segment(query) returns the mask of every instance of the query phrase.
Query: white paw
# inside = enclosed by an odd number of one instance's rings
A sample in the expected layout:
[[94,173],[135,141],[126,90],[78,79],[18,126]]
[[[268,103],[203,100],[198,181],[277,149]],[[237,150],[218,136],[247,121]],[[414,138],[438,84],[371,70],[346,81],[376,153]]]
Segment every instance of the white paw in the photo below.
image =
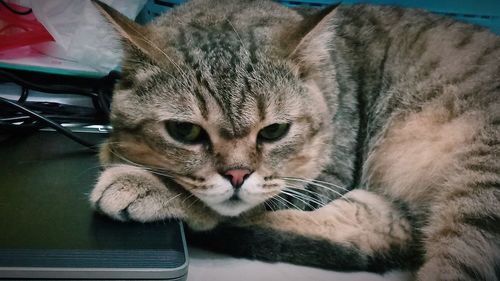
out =
[[171,192],[165,186],[158,178],[148,172],[137,167],[123,165],[119,165],[107,169],[102,173],[96,185],[90,195],[90,200],[93,207],[105,214],[115,219],[123,221],[132,220],[144,222],[164,219],[167,218],[183,218],[185,215],[181,208],[180,201],[183,194]]

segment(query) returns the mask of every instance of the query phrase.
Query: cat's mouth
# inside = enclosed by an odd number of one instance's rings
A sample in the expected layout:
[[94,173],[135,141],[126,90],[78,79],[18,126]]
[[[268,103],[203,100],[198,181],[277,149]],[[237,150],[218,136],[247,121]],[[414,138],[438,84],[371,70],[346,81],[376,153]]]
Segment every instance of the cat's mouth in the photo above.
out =
[[270,193],[262,189],[262,180],[254,173],[252,176],[248,177],[242,186],[235,188],[227,179],[219,178],[208,182],[212,188],[208,189],[191,189],[190,191],[210,208],[223,216],[235,217],[255,207],[268,199]]
[[237,193],[235,192],[227,201],[235,202],[236,203],[240,201],[241,201],[241,199]]
[[237,216],[253,207],[253,203],[252,205],[238,198],[234,199],[229,199],[218,204],[210,206],[213,209],[220,214],[224,216],[230,216],[232,217]]
[[256,205],[245,201],[239,194],[236,190],[229,198],[221,202],[214,204],[210,204],[210,207],[220,214],[224,216],[237,216],[255,206]]

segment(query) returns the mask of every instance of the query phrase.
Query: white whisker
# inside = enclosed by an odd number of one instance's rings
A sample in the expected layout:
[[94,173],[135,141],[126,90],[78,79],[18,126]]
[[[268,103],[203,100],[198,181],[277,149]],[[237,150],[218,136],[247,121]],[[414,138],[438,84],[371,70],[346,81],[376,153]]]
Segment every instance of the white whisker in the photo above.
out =
[[242,47],[244,47],[244,44],[242,39],[234,26],[229,19],[226,19],[226,20],[233,30],[238,38],[240,42]]
[[182,193],[179,193],[171,197],[165,202],[164,203],[164,204],[168,203],[178,197],[182,195]]
[[278,195],[274,198],[279,198],[283,200],[288,204],[289,204],[297,210],[303,210],[288,200],[284,198],[279,195]]
[[270,202],[271,201],[266,201],[265,200],[264,205],[270,209],[270,210],[274,212],[275,211],[272,206]]
[[332,186],[343,190],[347,192],[348,192],[351,191],[346,188],[333,183],[328,182],[314,179],[311,179],[312,182],[324,184]]
[[270,199],[265,202],[267,202],[275,208],[275,210],[279,210],[280,208],[279,204],[273,199],[275,198],[270,198]]
[[[288,186],[288,185],[285,187],[290,188],[297,189],[302,191],[307,192],[313,195],[313,196],[320,197],[326,202],[328,202],[332,201],[332,198],[329,197],[324,194],[307,189],[303,188],[297,188],[293,186]],[[318,199],[317,197],[318,202],[321,202],[319,197]],[[322,206],[323,205],[326,203],[322,202]],[[312,197],[311,195],[310,197]]]
[[284,190],[280,192],[282,193],[298,200],[302,202],[310,208],[312,209],[316,209],[311,204],[303,199],[302,195],[297,194],[299,193],[294,193],[290,191],[292,190]]
[[190,197],[195,199],[193,201],[193,202],[185,208],[190,209],[193,205],[199,201],[199,198],[195,197]]
[[154,170],[150,168],[142,167],[145,169],[154,174],[162,176],[167,178],[174,179],[175,179],[175,177],[169,174],[163,173],[164,172],[159,172],[156,170]]
[[283,209],[280,206],[280,205],[284,205],[282,206],[287,207],[287,203],[283,201],[281,197],[279,197],[279,198],[275,196],[276,197],[271,198],[271,200],[275,200],[276,202],[277,208],[279,209]]
[[[316,199],[311,196],[304,194],[301,193],[297,191],[288,188],[284,190],[290,192],[291,192],[297,195],[298,196],[302,196],[304,199],[312,202],[319,205],[319,207],[321,207],[325,205],[327,203],[323,202],[322,202]],[[308,206],[312,207],[311,205]],[[317,208],[312,208],[315,209]],[[307,189],[306,191],[308,191]]]
[[173,175],[166,173],[168,172],[161,168],[152,167],[148,167],[141,164],[135,162],[125,157],[114,150],[109,145],[109,150],[110,152],[121,160],[132,166],[138,167],[148,171],[154,174],[162,176],[173,179],[174,177]]
[[292,180],[308,183],[313,183],[324,184],[330,186],[349,192],[350,190],[346,188],[333,183],[328,182],[314,179],[307,179],[291,177],[283,177],[283,179],[288,180]]
[[182,200],[182,204],[184,204],[186,201],[187,200],[192,197],[195,196],[191,193],[187,196],[185,196],[187,197]]
[[348,198],[338,191],[332,188],[325,185],[313,182],[309,180],[297,178],[283,177],[283,179],[293,181],[303,182],[313,186],[320,187],[330,191],[339,196],[351,202]]

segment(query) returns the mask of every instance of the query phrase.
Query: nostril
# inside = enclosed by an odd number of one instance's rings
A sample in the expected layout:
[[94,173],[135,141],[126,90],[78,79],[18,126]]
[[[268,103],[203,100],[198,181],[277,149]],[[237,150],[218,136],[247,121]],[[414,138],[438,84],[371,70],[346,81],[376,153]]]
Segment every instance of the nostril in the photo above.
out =
[[231,169],[222,173],[223,177],[224,177],[229,180],[234,188],[239,188],[250,175],[253,172],[247,169]]

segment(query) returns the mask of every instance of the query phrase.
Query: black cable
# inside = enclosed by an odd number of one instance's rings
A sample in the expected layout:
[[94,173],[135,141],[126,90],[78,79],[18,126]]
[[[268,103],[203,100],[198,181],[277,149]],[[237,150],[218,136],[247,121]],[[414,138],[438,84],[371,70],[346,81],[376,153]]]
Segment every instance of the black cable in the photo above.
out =
[[53,102],[40,102],[27,101],[23,105],[32,110],[44,115],[49,114],[65,114],[71,116],[96,116],[96,109],[83,106],[78,106],[74,105],[64,104]]
[[71,139],[76,142],[85,146],[91,149],[96,150],[96,145],[86,141],[82,139],[75,135],[72,131],[65,128],[59,124],[49,119],[44,117],[33,111],[23,106],[4,98],[0,97],[0,102],[17,110],[24,113],[37,120],[46,124],[53,129]]
[[[0,97],[0,131],[16,134],[27,134],[35,132],[40,129],[49,127],[71,139],[81,144],[94,150],[97,150],[95,145],[80,138],[67,128],[59,125],[63,123],[92,124],[109,122],[110,106],[113,86],[120,77],[120,73],[113,71],[101,78],[91,87],[80,87],[70,86],[63,84],[47,84],[46,82],[38,83],[30,81],[9,71],[0,69],[0,82],[13,82],[21,86],[22,91],[20,96],[16,102]],[[88,107],[63,104],[51,102],[39,102],[27,101],[29,97],[29,92],[31,89],[52,94],[73,94],[86,96],[91,98],[94,105],[93,109]]]
[[37,91],[49,93],[67,93],[78,94],[93,97],[97,97],[97,94],[90,90],[84,90],[79,87],[74,87],[58,85],[53,85],[47,86],[43,85],[38,85],[25,80],[7,71],[0,69],[0,76],[7,77],[9,81],[12,81],[20,85]]
[[96,86],[95,84],[92,88],[86,88],[63,85],[42,85],[28,81],[11,72],[0,69],[0,78],[6,81],[13,82],[21,86],[23,89],[21,96],[17,102],[25,104],[28,93],[30,89],[53,94],[59,94],[57,93],[82,95],[91,97],[94,107],[97,111],[97,115],[101,121],[109,122],[109,119],[111,98],[112,94],[112,90],[116,80],[120,79],[121,74],[116,71],[112,71],[107,75],[99,79]]
[[4,1],[2,0],[0,0],[0,4],[1,4],[10,11],[15,14],[22,15],[27,15],[32,13],[32,9],[31,8],[25,11],[17,11],[17,10],[13,8]]
[[114,86],[117,80],[121,79],[121,73],[116,70],[111,71],[105,76],[101,78],[98,84],[99,85],[95,92],[97,92],[97,100],[95,108],[98,109],[98,112],[101,113],[105,120],[109,121],[110,109],[111,99]]
[[23,86],[22,87],[21,94],[19,100],[18,98],[18,103],[23,103],[27,100],[29,93],[29,89]]
[[109,119],[110,111],[110,101],[108,97],[109,97],[104,91],[100,90],[98,90],[98,94],[97,101],[98,107],[97,107],[99,112],[103,113],[105,118],[108,119]]
[[[95,121],[97,121],[95,117],[75,116],[69,116],[53,114],[44,114],[43,116],[57,123],[90,123],[94,124],[98,122]],[[33,119],[29,116],[25,115],[20,115],[16,116],[12,116],[1,118],[0,117],[0,122],[7,122],[10,124],[14,125],[23,123],[31,120]]]

